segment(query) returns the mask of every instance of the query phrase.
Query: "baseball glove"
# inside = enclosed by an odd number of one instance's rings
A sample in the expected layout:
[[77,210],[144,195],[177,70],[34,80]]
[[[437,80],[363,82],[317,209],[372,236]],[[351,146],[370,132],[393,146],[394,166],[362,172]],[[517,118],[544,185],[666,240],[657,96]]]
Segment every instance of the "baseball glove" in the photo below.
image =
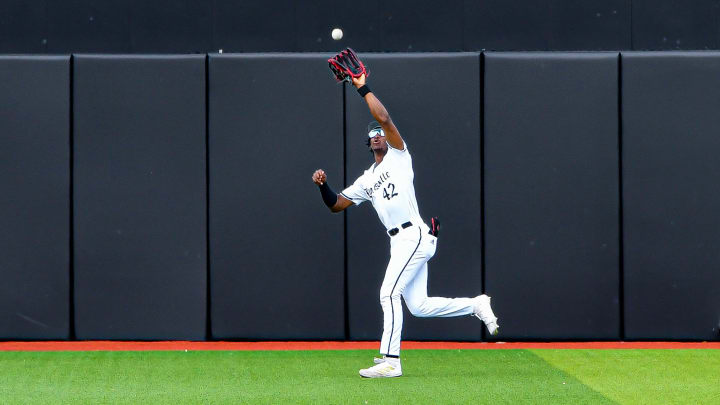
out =
[[347,48],[328,60],[329,66],[336,79],[340,82],[347,81],[351,83],[353,78],[358,78],[364,74],[367,76],[369,75],[366,68],[362,62],[351,48]]

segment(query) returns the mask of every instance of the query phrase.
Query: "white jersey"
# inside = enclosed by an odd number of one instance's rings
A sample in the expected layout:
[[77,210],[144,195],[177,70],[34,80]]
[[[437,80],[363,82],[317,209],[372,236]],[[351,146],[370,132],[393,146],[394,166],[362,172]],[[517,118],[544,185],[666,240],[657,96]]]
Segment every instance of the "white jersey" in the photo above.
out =
[[404,223],[410,221],[415,225],[419,225],[423,223],[418,210],[413,182],[414,174],[412,167],[412,160],[406,144],[403,151],[392,148],[388,143],[388,151],[379,165],[375,163],[360,176],[353,184],[342,191],[341,195],[357,205],[370,200],[386,230],[398,227]]

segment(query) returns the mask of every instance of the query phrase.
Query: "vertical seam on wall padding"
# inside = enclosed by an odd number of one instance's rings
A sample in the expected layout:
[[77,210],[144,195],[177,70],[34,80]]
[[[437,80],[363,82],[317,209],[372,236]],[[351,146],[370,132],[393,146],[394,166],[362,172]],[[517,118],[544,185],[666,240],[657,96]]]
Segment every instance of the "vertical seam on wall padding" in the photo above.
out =
[[74,82],[73,78],[74,74],[74,56],[70,54],[69,63],[69,135],[68,139],[69,145],[69,247],[69,339],[73,340],[76,338],[75,327],[75,309],[74,286],[74,206],[74,144]]
[[204,60],[205,62],[205,192],[206,196],[205,205],[206,235],[206,316],[206,340],[212,340],[211,319],[211,303],[210,250],[210,216],[209,212],[210,198],[210,194],[209,190],[210,186],[209,144],[209,56],[207,53]]
[[618,294],[619,304],[620,339],[625,339],[624,300],[624,221],[623,213],[624,209],[623,204],[623,151],[622,144],[623,140],[622,121],[622,54],[618,52],[617,84],[618,82],[618,200],[619,204],[618,208],[619,220],[618,234],[619,240],[619,290]]
[[[485,69],[484,65],[485,59],[485,53],[481,52],[479,56],[479,87],[480,141],[480,160],[480,221],[481,243],[480,249],[481,253],[481,290],[484,294],[486,290],[486,262],[485,255],[486,251],[485,246],[485,200],[484,155],[484,146],[485,134],[484,125],[485,121],[484,112],[484,87]],[[481,336],[482,340],[486,340],[485,328],[481,328]]]
[[[343,213],[343,267],[344,271],[343,276],[343,292],[344,314],[344,335],[346,340],[350,339],[349,325],[348,270],[348,254],[347,231],[347,209]],[[344,82],[342,85],[342,117],[343,143],[342,147],[343,151],[342,159],[343,175],[343,189],[347,186],[347,149],[346,140],[347,136],[346,101],[346,94],[347,86]]]

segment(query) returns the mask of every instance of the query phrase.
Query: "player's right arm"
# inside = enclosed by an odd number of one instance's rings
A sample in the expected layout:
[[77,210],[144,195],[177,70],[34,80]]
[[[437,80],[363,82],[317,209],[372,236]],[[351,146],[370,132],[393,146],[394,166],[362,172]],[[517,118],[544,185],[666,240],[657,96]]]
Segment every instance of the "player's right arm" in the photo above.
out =
[[327,184],[327,177],[325,173],[322,169],[318,169],[314,173],[312,177],[314,183],[319,186],[320,191],[324,202],[333,213],[341,212],[350,206],[355,204],[340,194],[336,194]]
[[[363,97],[367,104],[372,116],[381,126],[385,134],[387,143],[394,148],[401,151],[405,149],[405,144],[390,116],[385,107],[375,95],[370,91]],[[352,81],[353,85],[358,89],[366,85],[366,77],[364,74],[358,78],[353,78]]]

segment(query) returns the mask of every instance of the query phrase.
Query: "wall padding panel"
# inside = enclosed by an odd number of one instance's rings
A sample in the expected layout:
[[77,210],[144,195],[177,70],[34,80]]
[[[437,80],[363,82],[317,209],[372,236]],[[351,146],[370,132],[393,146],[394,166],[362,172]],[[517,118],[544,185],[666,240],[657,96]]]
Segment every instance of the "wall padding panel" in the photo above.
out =
[[70,165],[69,131],[70,127],[70,56],[35,57],[3,56],[0,60],[0,280],[0,339],[66,339],[70,336],[69,293]]
[[720,177],[720,139],[717,132],[720,127],[720,98],[717,93],[720,86],[720,53],[716,52],[679,53],[622,53],[623,169],[625,329],[627,339],[686,339],[717,340],[720,315],[720,210],[720,189],[717,184]]
[[206,336],[207,271],[206,266],[206,217],[205,56],[99,56],[81,55],[74,58],[74,127],[75,321],[77,338],[84,339],[202,339]]
[[213,339],[345,339],[343,214],[330,214],[311,178],[314,171],[320,167],[327,172],[332,185],[337,189],[341,186],[343,169],[343,88],[335,83],[327,67],[327,54],[288,55],[227,55],[211,55],[209,62],[209,107],[211,302]]
[[[435,257],[429,261],[428,294],[432,296],[459,297],[473,297],[481,293],[480,150],[480,59],[477,53],[438,54],[360,54],[371,72],[367,83],[386,107],[407,144],[412,157],[415,176],[414,184],[420,213],[428,224],[430,216],[439,216],[443,227]],[[347,209],[348,291],[350,339],[379,340],[382,332],[382,312],[379,300],[379,292],[390,254],[390,241],[371,204],[365,204]],[[366,128],[372,117],[364,100],[358,96],[354,87],[348,87],[346,107],[346,147],[347,165],[346,184],[350,184],[375,162],[365,143],[367,138]],[[482,323],[471,316],[456,318],[415,318],[405,309],[403,339],[454,340],[480,340]],[[340,189],[342,178],[336,175],[330,184]]]
[[619,304],[619,204],[618,145],[618,53],[552,54],[524,53],[487,53],[485,57],[484,128],[484,164],[486,291],[492,296],[496,314],[500,318],[501,334],[497,339],[616,339],[620,337]]

